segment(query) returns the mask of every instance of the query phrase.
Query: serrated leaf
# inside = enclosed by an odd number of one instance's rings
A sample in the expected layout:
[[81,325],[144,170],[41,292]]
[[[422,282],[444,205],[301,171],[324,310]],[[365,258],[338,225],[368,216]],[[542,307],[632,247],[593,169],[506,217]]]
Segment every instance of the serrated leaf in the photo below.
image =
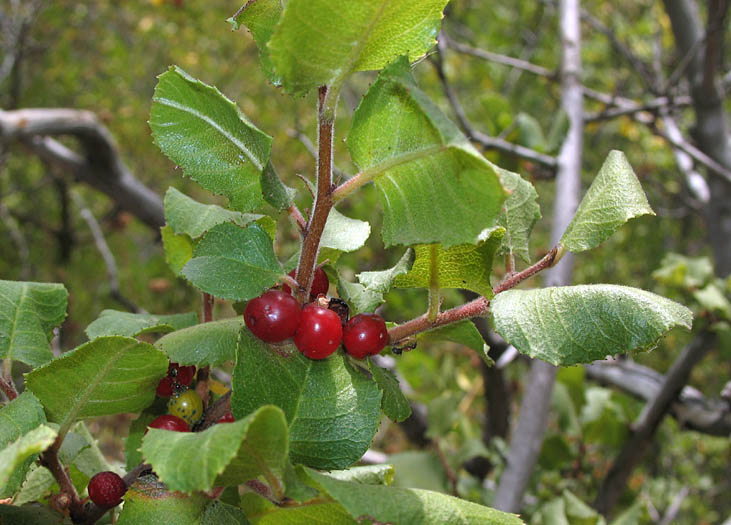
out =
[[0,522],[4,525],[57,525],[72,524],[71,520],[63,515],[53,511],[49,507],[35,503],[37,504],[28,504],[21,506],[0,504]]
[[233,16],[226,20],[232,25],[233,30],[238,30],[241,25],[245,26],[251,33],[258,48],[262,69],[270,81],[275,85],[280,85],[281,81],[276,74],[269,53],[267,44],[273,33],[276,25],[280,18],[283,7],[282,0],[256,0],[249,1]]
[[351,252],[359,249],[364,245],[370,234],[370,224],[365,221],[349,218],[332,208],[330,212],[322,235],[320,244],[321,248],[345,252]]
[[386,246],[440,243],[446,246],[476,243],[484,230],[494,226],[506,193],[500,182],[497,169],[482,156],[416,85],[406,60],[402,57],[385,69],[371,87],[355,112],[347,143],[352,159],[359,168],[361,180],[375,180],[384,210],[383,239]]
[[253,222],[257,222],[268,232],[275,230],[277,226],[271,218],[263,215],[243,213],[226,209],[217,205],[207,205],[196,201],[171,186],[166,193],[164,201],[165,218],[168,225],[178,234],[186,234],[193,239],[198,239],[207,231],[219,224],[229,222],[244,227]]
[[200,525],[247,525],[250,523],[246,516],[240,508],[215,500],[207,506],[201,518]]
[[0,358],[20,361],[33,367],[41,365],[51,360],[53,356],[50,349],[50,343],[53,328],[61,324],[66,316],[67,292],[62,284],[7,281],[0,280]]
[[152,525],[161,523],[161,519],[170,524],[181,525],[199,525],[206,506],[210,503],[210,499],[202,493],[196,493],[190,496],[175,492],[171,492],[153,475],[146,475],[136,480],[129,488],[124,496],[124,505],[117,521],[117,525]]
[[216,226],[207,232],[195,249],[194,256],[183,268],[182,275],[201,290],[217,297],[238,301],[246,301],[258,296],[265,290],[274,285],[283,273],[282,269],[274,253],[271,239],[264,230],[255,224],[242,228],[229,223],[223,223]]
[[[30,391],[26,391],[0,409],[0,450],[25,434],[47,421],[41,404]],[[4,484],[0,484],[0,498],[7,498],[13,496],[20,488],[34,458],[29,457],[15,468]]]
[[98,318],[86,327],[85,332],[90,340],[101,336],[114,335],[133,337],[143,333],[154,332],[170,332],[191,326],[198,322],[197,314],[193,312],[180,314],[162,315],[132,313],[108,309],[102,311]]
[[583,285],[581,286],[555,287],[533,290],[511,290],[498,294],[491,302],[496,331],[507,341],[522,353],[544,360],[552,364],[565,366],[589,362],[622,352],[650,350],[664,333],[677,325],[691,329],[692,313],[686,307],[658,295],[635,288],[612,285]]
[[343,470],[337,470],[325,472],[325,474],[338,480],[375,485],[391,485],[394,479],[395,474],[394,467],[389,464],[384,464],[380,465],[369,465],[353,467]]
[[26,387],[33,392],[44,407],[49,421],[60,423],[59,435],[64,435],[75,421],[92,417],[140,411],[153,401],[158,381],[167,374],[168,360],[165,354],[151,345],[131,338],[116,336],[104,336],[84,344],[26,375]]
[[49,493],[56,482],[48,468],[32,465],[19,492],[18,491],[13,500],[13,505],[21,506],[27,503],[38,501]]
[[417,336],[417,340],[428,341],[448,341],[464,345],[474,350],[481,355],[486,354],[486,343],[476,327],[470,320],[465,320],[450,324],[431,330],[422,333]]
[[179,277],[184,266],[193,256],[194,245],[193,241],[188,235],[184,234],[180,235],[175,233],[173,229],[168,225],[161,227],[161,234],[165,255],[166,262],[174,274]]
[[150,429],[143,439],[141,450],[145,461],[151,464],[158,477],[171,490],[187,493],[210,490],[215,486],[229,486],[238,485],[262,475],[282,477],[288,449],[287,423],[281,410],[272,406],[264,406],[245,418],[230,424],[214,425],[201,432],[175,432],[164,430]]
[[279,407],[284,411],[290,432],[290,455],[292,462],[324,469],[338,469],[348,467],[360,458],[370,445],[377,429],[380,416],[381,393],[374,381],[346,365],[342,355],[336,354],[324,360],[311,360],[305,357],[291,344],[270,346],[255,337],[244,327],[241,331],[232,383],[233,393],[231,401],[234,417],[241,418],[253,412],[261,406],[271,404]]
[[534,225],[541,216],[540,207],[537,202],[538,196],[533,185],[515,173],[499,168],[499,172],[502,184],[510,194],[503,204],[498,223],[506,229],[500,252],[516,255],[526,262],[530,264],[529,238]]
[[622,151],[613,150],[608,155],[598,174],[579,205],[574,217],[562,236],[560,242],[568,251],[579,252],[594,248],[603,242],[630,219],[646,214],[655,215],[633,170]]
[[[502,241],[505,229],[501,227],[497,227],[489,233],[489,237],[477,244],[464,244],[445,248],[439,245],[424,245],[414,246],[416,258],[411,270],[407,274],[396,277],[394,285],[400,288],[429,288],[432,282],[437,282],[439,288],[455,288],[471,290],[489,299],[493,297],[492,286],[490,282],[490,274],[492,269],[494,256]],[[434,267],[437,271],[437,276],[432,276]],[[436,256],[436,265],[432,260]]]
[[365,312],[373,312],[377,307],[385,302],[384,296],[391,288],[397,276],[407,273],[412,267],[414,260],[414,251],[409,247],[394,267],[386,270],[379,271],[363,272],[356,275],[361,284],[348,282],[338,274],[337,287],[340,298],[346,301],[350,308],[351,316]]
[[504,525],[518,525],[524,523],[518,516],[500,511],[440,493],[417,489],[408,489],[341,481],[307,468],[306,471],[312,480],[347,510],[354,519],[396,523],[400,525],[440,525],[445,524],[456,525],[479,524]]
[[234,103],[228,99],[215,88],[195,79],[178,67],[174,66],[159,76],[153,99],[149,122],[156,144],[174,163],[183,168],[184,173],[209,191],[228,197],[230,208],[246,213],[259,207],[263,202],[260,176],[269,161],[272,139],[251,123]]
[[27,459],[32,457],[42,452],[53,443],[57,435],[56,431],[45,425],[42,425],[26,433],[14,441],[6,445],[0,452],[0,487],[4,488],[19,467],[27,464]]
[[374,379],[383,393],[381,403],[381,407],[386,416],[394,422],[401,422],[408,418],[411,414],[411,407],[409,402],[401,390],[397,378],[390,370],[384,369],[378,366],[369,359],[368,364]]
[[262,193],[265,201],[278,210],[282,211],[290,207],[293,203],[296,194],[296,190],[285,185],[277,174],[273,166],[270,162],[262,173],[261,178]]
[[154,345],[167,354],[169,359],[182,365],[209,366],[217,366],[229,360],[234,361],[236,354],[236,348],[239,332],[243,324],[243,317],[227,319],[200,324],[165,335],[158,340]]
[[268,43],[271,58],[285,91],[294,94],[302,94],[321,85],[339,86],[351,72],[380,69],[398,56],[407,54],[412,61],[421,56],[435,44],[442,17],[442,11],[448,0],[423,0],[417,3],[406,0],[380,0],[368,2],[357,0],[288,0],[275,31]]

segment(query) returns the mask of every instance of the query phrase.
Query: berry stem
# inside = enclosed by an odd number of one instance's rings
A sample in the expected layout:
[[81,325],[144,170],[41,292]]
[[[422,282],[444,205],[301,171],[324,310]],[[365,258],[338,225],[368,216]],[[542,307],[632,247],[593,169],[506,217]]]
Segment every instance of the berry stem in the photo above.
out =
[[58,453],[63,439],[59,440],[60,434],[49,448],[40,455],[39,462],[49,470],[60,487],[60,492],[68,497],[70,501],[68,507],[72,519],[76,524],[85,518],[85,512],[84,505],[79,496],[70,478],[68,470],[61,464]]
[[[209,388],[210,366],[205,366],[198,369],[196,378],[197,378],[195,390],[202,400],[204,409],[207,408],[209,397]],[[211,322],[213,319],[213,315],[214,297],[210,294],[203,292],[203,323]]]
[[439,284],[438,259],[438,244],[433,244],[429,246],[430,258],[430,279],[428,295],[428,304],[427,317],[430,322],[434,322],[439,314],[440,304]]
[[206,411],[204,422],[200,426],[201,431],[206,429],[215,424],[222,417],[227,413],[231,411],[230,399],[231,395],[231,390],[215,401],[214,401]]
[[318,147],[317,170],[317,190],[314,203],[314,207],[304,234],[300,256],[295,278],[302,288],[293,289],[294,296],[302,304],[307,302],[312,284],[315,266],[321,238],[330,210],[333,205],[332,164],[335,104],[337,97],[337,91],[329,92],[328,86],[320,86],[318,93]]

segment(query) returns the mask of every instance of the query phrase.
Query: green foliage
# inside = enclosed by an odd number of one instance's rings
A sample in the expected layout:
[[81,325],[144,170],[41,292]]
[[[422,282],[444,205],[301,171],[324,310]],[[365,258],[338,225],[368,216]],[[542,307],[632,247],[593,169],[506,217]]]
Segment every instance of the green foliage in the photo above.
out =
[[401,390],[398,380],[391,370],[381,368],[375,365],[373,361],[369,359],[368,367],[382,393],[381,408],[386,416],[393,421],[398,422],[403,421],[411,415],[411,406]]
[[54,430],[45,425],[42,425],[24,434],[16,440],[11,442],[0,451],[0,486],[5,487],[15,477],[17,480],[16,470],[23,467],[27,468],[28,464],[27,460],[43,451],[53,443],[57,434]]
[[20,361],[33,366],[41,365],[53,358],[49,348],[53,328],[59,325],[66,316],[67,291],[62,284],[0,281],[0,358]]
[[235,359],[238,336],[240,330],[243,325],[242,317],[231,318],[200,324],[165,335],[156,342],[155,346],[167,354],[170,361],[179,363],[183,365],[209,366],[217,366],[227,361]]
[[182,525],[199,525],[201,517],[210,501],[203,493],[197,493],[191,496],[167,491],[165,485],[151,475],[147,475],[136,480],[129,488],[124,497],[124,507],[119,516],[117,523],[121,525],[152,525],[160,522],[161,516],[164,516],[166,521]]
[[692,313],[682,305],[643,290],[613,285],[584,285],[531,290],[510,290],[497,295],[491,305],[496,331],[521,352],[533,357],[538,357],[555,365],[569,365],[589,362],[622,352],[651,350],[662,335],[675,326],[692,327]]
[[197,315],[193,312],[182,314],[163,315],[137,314],[112,310],[103,310],[96,321],[87,326],[85,331],[90,340],[102,336],[117,335],[131,337],[150,332],[170,332],[191,326],[196,324],[198,320]]
[[540,207],[537,202],[538,195],[533,185],[516,174],[503,169],[499,169],[501,183],[510,194],[503,204],[498,223],[505,228],[501,252],[519,256],[525,263],[530,263],[529,240],[530,234],[537,220],[541,218]]

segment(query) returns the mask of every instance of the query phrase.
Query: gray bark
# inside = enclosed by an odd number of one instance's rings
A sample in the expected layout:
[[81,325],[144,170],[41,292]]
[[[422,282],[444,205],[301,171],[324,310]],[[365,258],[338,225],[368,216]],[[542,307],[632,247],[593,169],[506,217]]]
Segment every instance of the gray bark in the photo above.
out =
[[[556,195],[551,237],[553,243],[557,243],[573,216],[579,202],[583,136],[583,89],[581,85],[581,74],[580,5],[579,0],[560,0],[559,5],[559,19],[562,48],[562,65],[561,70],[562,106],[569,118],[570,128],[557,159]],[[523,497],[534,469],[543,440],[557,368],[542,361],[533,361],[521,407],[517,425],[512,435],[506,467],[500,481],[493,505],[503,511],[518,512],[522,505]],[[547,272],[546,285],[551,286],[571,284],[573,269],[573,257],[569,252],[557,266]]]
[[[88,111],[65,109],[23,109],[12,111],[0,111],[0,142],[5,143],[15,140],[23,142],[42,158],[107,195],[122,208],[131,213],[153,229],[158,229],[165,223],[162,202],[158,195],[133,176],[121,158],[115,142],[109,130],[99,122],[95,115]],[[84,151],[83,156],[50,137],[60,135],[74,136],[79,140]]]

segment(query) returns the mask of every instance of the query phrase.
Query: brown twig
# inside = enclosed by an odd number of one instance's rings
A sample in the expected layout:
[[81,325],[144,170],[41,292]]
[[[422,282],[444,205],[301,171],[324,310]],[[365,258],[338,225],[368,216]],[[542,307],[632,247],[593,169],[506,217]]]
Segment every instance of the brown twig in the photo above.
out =
[[231,391],[229,391],[210,405],[207,409],[204,421],[201,425],[200,430],[204,430],[215,424],[223,416],[231,411],[230,401],[231,395]]
[[504,291],[512,288],[521,282],[529,278],[539,272],[547,268],[554,266],[557,261],[557,256],[559,252],[558,245],[549,251],[543,258],[533,265],[520,272],[516,273],[508,274],[504,280],[495,287],[493,291],[496,295]]
[[13,382],[11,377],[4,377],[0,375],[0,388],[4,393],[10,402],[18,397],[18,393],[16,388]]
[[436,452],[438,458],[450,483],[451,493],[453,496],[458,497],[457,484],[457,477],[453,469],[449,464],[445,455],[438,441],[436,439],[434,442],[434,448]]
[[51,447],[42,453],[39,459],[40,463],[50,471],[60,488],[60,492],[68,498],[67,509],[69,510],[72,520],[76,523],[83,521],[86,515],[84,506],[72,482],[67,468],[64,468],[59,459],[58,452],[61,445],[62,441],[57,437]]

